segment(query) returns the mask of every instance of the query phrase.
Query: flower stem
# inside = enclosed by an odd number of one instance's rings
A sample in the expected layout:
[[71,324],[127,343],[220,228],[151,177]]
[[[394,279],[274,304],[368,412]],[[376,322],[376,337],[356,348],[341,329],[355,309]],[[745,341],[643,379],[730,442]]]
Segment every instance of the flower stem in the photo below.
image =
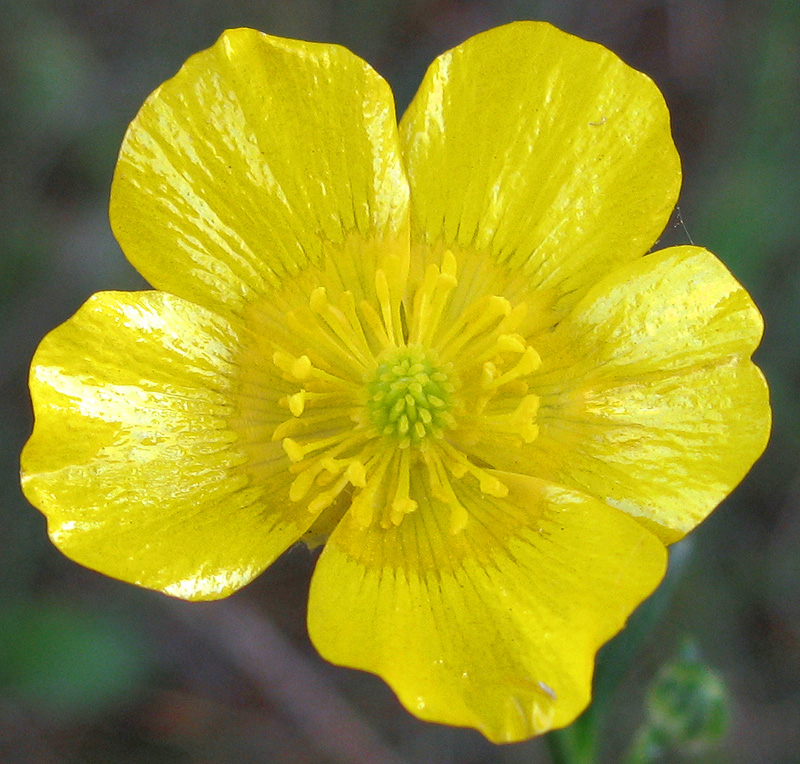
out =
[[594,764],[597,747],[596,742],[596,734],[597,726],[594,722],[591,707],[574,723],[569,727],[548,733],[545,737],[553,764]]

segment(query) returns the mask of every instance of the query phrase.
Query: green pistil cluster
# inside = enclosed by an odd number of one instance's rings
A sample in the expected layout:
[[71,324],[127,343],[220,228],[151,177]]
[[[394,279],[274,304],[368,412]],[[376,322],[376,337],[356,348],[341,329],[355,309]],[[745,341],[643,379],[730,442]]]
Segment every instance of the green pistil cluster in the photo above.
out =
[[444,369],[432,351],[419,346],[389,348],[381,356],[373,378],[367,385],[367,405],[372,422],[380,433],[397,437],[402,447],[420,444],[428,435],[440,436],[442,431],[453,424],[452,410],[454,386],[451,373]]

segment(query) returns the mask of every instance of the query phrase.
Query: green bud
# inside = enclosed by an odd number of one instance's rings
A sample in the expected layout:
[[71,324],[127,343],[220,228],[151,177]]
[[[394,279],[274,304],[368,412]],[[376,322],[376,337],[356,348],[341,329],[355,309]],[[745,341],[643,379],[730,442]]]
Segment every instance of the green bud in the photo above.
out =
[[648,694],[648,706],[649,726],[676,747],[704,748],[720,741],[725,734],[729,717],[729,705],[726,687],[720,677],[701,660],[694,645],[687,642],[682,647],[677,659],[662,668]]
[[665,759],[668,754],[695,753],[706,750],[719,742],[726,732],[729,718],[729,702],[726,688],[721,678],[702,661],[695,646],[688,641],[683,644],[676,659],[664,666],[657,675],[647,695],[647,718],[636,737],[633,747],[625,760],[626,764],[651,764]]

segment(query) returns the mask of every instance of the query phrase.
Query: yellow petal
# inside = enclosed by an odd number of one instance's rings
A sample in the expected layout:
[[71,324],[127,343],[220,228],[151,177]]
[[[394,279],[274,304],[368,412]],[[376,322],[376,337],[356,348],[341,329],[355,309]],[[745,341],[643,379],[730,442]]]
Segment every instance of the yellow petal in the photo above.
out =
[[[604,47],[576,38],[542,22],[519,22],[481,33],[435,60],[401,123],[401,139],[412,192],[412,236],[424,253],[431,248],[472,251],[488,262],[500,263],[517,276],[520,289],[552,290],[564,310],[591,284],[620,263],[642,256],[661,233],[679,194],[680,162],[671,138],[668,112],[661,93],[647,76],[630,68]],[[481,271],[480,282],[490,277]]]
[[284,456],[274,464],[253,465],[245,438],[233,427],[240,415],[237,403],[239,333],[232,324],[184,300],[158,292],[106,293],[93,296],[72,319],[45,337],[34,358],[30,383],[36,417],[34,432],[22,455],[23,492],[47,517],[51,539],[70,559],[114,577],[191,600],[221,597],[246,584],[301,535],[314,518],[309,512],[285,501],[290,477]]
[[750,358],[762,335],[762,319],[751,299],[718,259],[703,249],[687,246],[665,250],[623,267],[592,289],[553,333],[532,340],[544,359],[534,389],[541,398],[538,440],[513,454],[501,450],[483,451],[484,457],[499,467],[530,472],[586,492],[643,520],[666,542],[675,541],[697,525],[736,486],[763,451],[771,429],[767,383]]
[[570,723],[589,702],[594,658],[597,648],[622,628],[630,612],[654,589],[665,571],[665,548],[654,536],[624,514],[583,495],[535,479],[503,474],[500,479],[511,489],[506,499],[483,496],[461,480],[454,486],[468,514],[466,527],[456,535],[449,531],[449,509],[430,496],[396,528],[383,529],[377,523],[365,531],[347,514],[325,545],[312,580],[308,617],[310,637],[321,654],[332,662],[373,672],[385,679],[408,709],[425,720],[476,728],[496,743],[520,740]]
[[407,185],[400,161],[393,98],[387,83],[363,61],[341,47],[281,39],[244,28],[225,32],[213,47],[190,58],[180,71],[149,97],[126,133],[113,183],[110,212],[113,230],[131,263],[155,286],[217,310],[239,308],[310,264],[334,257],[341,270],[360,263],[371,241],[378,250],[399,237],[407,250]]

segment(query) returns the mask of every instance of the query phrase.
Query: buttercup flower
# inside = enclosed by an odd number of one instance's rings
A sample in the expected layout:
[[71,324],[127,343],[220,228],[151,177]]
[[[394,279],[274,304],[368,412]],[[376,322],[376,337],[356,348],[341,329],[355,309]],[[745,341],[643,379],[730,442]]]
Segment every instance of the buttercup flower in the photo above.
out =
[[48,516],[50,538],[70,558],[111,576],[187,599],[218,599],[245,585],[296,541],[325,542],[310,586],[309,635],[323,657],[383,676],[406,707],[423,719],[476,728],[493,741],[516,741],[571,722],[589,701],[594,654],[659,582],[665,569],[666,547],[698,524],[736,485],[765,447],[770,422],[766,384],[750,358],[763,330],[760,316],[747,294],[712,253],[686,245],[645,255],[668,221],[679,193],[680,169],[664,101],[653,83],[605,49],[541,23],[519,22],[478,35],[435,60],[398,128],[389,86],[366,63],[341,47],[274,38],[245,28],[227,32],[150,96],[126,133],[113,182],[110,213],[113,229],[128,258],[158,291],[97,294],[42,342],[33,362],[31,384],[37,423],[22,459],[25,495]]

